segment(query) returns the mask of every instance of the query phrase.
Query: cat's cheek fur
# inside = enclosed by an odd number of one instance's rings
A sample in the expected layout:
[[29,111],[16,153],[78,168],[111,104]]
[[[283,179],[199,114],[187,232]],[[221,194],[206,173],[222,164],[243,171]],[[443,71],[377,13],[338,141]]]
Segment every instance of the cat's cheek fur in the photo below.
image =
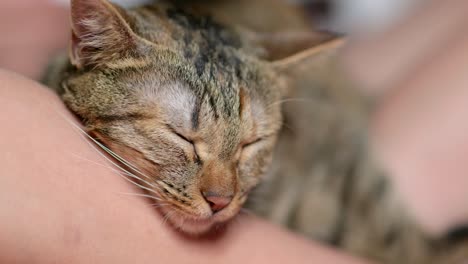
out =
[[242,184],[241,189],[241,193],[246,194],[260,183],[266,174],[266,173],[269,168],[273,158],[273,151],[272,149],[275,144],[276,138],[267,143],[271,144],[263,149],[261,149],[247,153],[250,155],[242,155],[239,165],[239,175],[241,175],[241,180],[240,180]]
[[[146,159],[142,153],[117,142],[109,138],[96,130],[88,131],[88,134],[104,145],[111,150],[116,154],[125,159],[127,163],[132,165],[134,167],[138,168],[138,171],[135,171],[135,169],[127,166],[125,164],[121,164],[129,173],[134,174],[143,174],[147,177],[151,177],[155,181],[157,180],[159,173],[159,166],[156,164]],[[140,184],[145,185],[149,185],[141,180]]]

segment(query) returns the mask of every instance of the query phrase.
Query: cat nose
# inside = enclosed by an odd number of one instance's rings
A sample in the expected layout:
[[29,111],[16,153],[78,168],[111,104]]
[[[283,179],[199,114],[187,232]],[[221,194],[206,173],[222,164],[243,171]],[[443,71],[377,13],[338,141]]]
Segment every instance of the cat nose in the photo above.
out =
[[232,196],[224,196],[215,194],[208,192],[203,192],[203,195],[205,199],[210,206],[211,210],[215,213],[220,211],[228,206],[232,200]]

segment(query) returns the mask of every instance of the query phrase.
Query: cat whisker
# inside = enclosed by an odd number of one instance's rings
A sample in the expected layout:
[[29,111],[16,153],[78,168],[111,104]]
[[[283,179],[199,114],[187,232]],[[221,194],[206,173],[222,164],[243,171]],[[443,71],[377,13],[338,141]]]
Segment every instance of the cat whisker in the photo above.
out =
[[153,209],[154,208],[158,208],[168,206],[171,204],[152,204]]
[[288,130],[293,133],[296,131],[292,128],[294,127],[292,127],[283,120],[282,122],[281,120],[280,127],[288,129]]
[[239,212],[241,214],[254,215],[253,211],[249,210],[249,209],[242,207]]
[[[79,132],[82,137],[87,138],[89,139],[106,152],[112,156],[116,154],[112,152],[112,151],[86,133],[85,131],[72,121],[65,117],[63,114],[59,113],[73,128]],[[96,148],[93,144],[88,141],[86,141],[93,149],[97,151],[99,155],[116,167],[127,174],[129,176],[136,179],[141,181],[153,187],[158,187],[153,184],[146,181],[132,173],[131,173],[114,162],[107,157]],[[136,185],[140,187],[142,185]],[[133,183],[136,184],[138,183]]]
[[248,205],[249,203],[249,207],[260,208],[258,207],[263,207],[265,204],[266,203],[267,205],[269,200],[264,197],[249,197],[247,203]]
[[107,147],[103,144],[92,137],[78,125],[73,122],[73,121],[66,117],[61,113],[57,111],[56,111],[61,117],[75,128],[75,129],[93,142],[110,155],[134,171],[140,174],[151,181],[151,177],[148,176],[139,170],[136,166],[132,164],[116,153]]
[[117,154],[113,151],[98,141],[90,137],[92,140],[102,148],[113,157],[131,169],[136,172],[148,179],[151,180],[151,178],[139,170],[136,166],[132,164],[128,161],[124,159],[124,158]]
[[144,194],[134,193],[130,193],[118,192],[118,194],[125,195],[133,196],[144,197],[159,201],[164,201],[160,198],[152,195]]
[[137,167],[133,165],[129,162],[120,156],[110,149],[100,142],[90,136],[84,131],[82,131],[83,133],[97,145],[106,152],[114,158],[134,171],[151,180],[151,178],[140,171]]
[[[146,180],[145,180],[133,173],[132,173],[118,165],[113,162],[112,162],[113,164],[122,170],[126,172],[127,172],[128,176],[129,176],[138,180],[152,187],[158,187],[151,183]],[[93,139],[96,144],[100,147],[106,152],[113,156],[112,151],[98,142]],[[144,176],[151,180],[149,177],[142,174]]]
[[268,200],[266,197],[262,196],[255,196],[257,197],[253,196],[255,197],[250,196],[248,199],[249,202],[252,203],[262,203]]
[[[142,185],[137,183],[133,181],[127,177],[123,175],[119,174],[121,176],[126,180],[138,187],[145,190],[155,194],[158,195],[159,195],[159,193]],[[129,174],[137,178],[139,177],[134,176],[135,175]]]
[[114,168],[112,167],[86,158],[74,153],[72,153],[73,157],[74,155],[75,157],[93,164],[106,168],[114,172],[118,173],[122,173],[128,176],[131,176],[131,174],[126,171],[118,169],[119,168]]
[[[146,181],[132,173],[123,168],[119,165],[107,157],[96,148],[92,143],[88,142],[90,146],[94,149],[103,157],[109,162],[119,169],[123,172],[124,172],[126,176],[123,175],[119,173],[119,175],[120,175],[128,181],[141,188],[147,190],[156,194],[159,194],[144,186],[129,179],[128,177],[130,177],[140,181],[152,187],[158,187],[153,184]],[[86,134],[88,137],[90,136]]]
[[283,99],[272,103],[266,106],[266,108],[267,110],[274,106],[278,105],[279,103],[280,105],[282,104],[290,102],[317,102],[317,100],[310,98],[286,98],[288,99]]
[[185,218],[182,218],[182,221],[178,223],[177,222],[177,227],[176,228],[180,230],[182,230],[182,228],[185,224],[186,220]]
[[271,191],[266,188],[267,186],[267,184],[274,184],[273,181],[275,179],[270,179],[267,177],[266,176],[263,180],[263,185],[258,187],[253,190],[252,190],[248,193],[249,197],[263,195],[267,194]]
[[171,216],[172,215],[175,213],[171,211],[169,211],[165,213],[164,216],[162,223],[162,225],[165,225],[168,220]]
[[[75,154],[72,154],[79,158],[94,164],[110,169],[110,170],[120,174],[124,177],[127,176],[129,176],[131,177],[135,175],[133,175],[127,171],[123,170],[122,171],[118,169],[110,167],[92,160],[90,160]],[[161,200],[160,199],[154,196],[142,194],[134,194],[132,195],[147,196],[148,198],[157,199]],[[127,193],[121,193],[124,194],[131,195],[133,194]],[[134,184],[135,184],[133,181],[131,182]],[[152,186],[155,187],[159,187],[157,186]],[[149,184],[148,182],[147,184]]]
[[[159,201],[157,201],[153,203],[149,204],[152,205],[154,206],[155,205],[169,205],[171,204],[163,200]],[[160,202],[163,201],[165,202]]]
[[240,224],[241,222],[239,215],[244,214],[241,212],[239,212],[239,214],[232,218],[231,221],[230,225]]
[[[129,179],[130,176],[131,177],[141,181],[147,184],[152,187],[157,187],[150,183],[131,173],[126,170],[119,165],[117,164],[97,149],[95,145],[88,141],[85,141],[95,150],[96,150],[99,155],[116,167],[123,171],[127,173],[129,177],[127,177],[126,176],[119,173],[119,175],[123,178],[136,186],[148,191],[157,195],[159,195],[159,193],[140,184]],[[101,144],[86,133],[85,131],[72,121],[67,118],[62,114],[59,111],[59,115],[63,117],[74,129],[78,131],[83,138],[88,138],[90,139],[99,146],[103,146]]]

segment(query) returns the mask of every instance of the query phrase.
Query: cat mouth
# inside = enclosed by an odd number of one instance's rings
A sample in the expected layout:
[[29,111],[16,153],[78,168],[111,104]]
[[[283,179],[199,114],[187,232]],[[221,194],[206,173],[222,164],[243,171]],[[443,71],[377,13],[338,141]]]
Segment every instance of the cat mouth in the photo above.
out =
[[186,212],[180,210],[176,210],[171,208],[162,208],[161,212],[168,223],[174,227],[182,232],[187,234],[196,236],[201,235],[208,233],[217,226],[221,226],[233,218],[238,214],[237,213],[231,214],[214,214],[207,217],[203,217],[195,216]]

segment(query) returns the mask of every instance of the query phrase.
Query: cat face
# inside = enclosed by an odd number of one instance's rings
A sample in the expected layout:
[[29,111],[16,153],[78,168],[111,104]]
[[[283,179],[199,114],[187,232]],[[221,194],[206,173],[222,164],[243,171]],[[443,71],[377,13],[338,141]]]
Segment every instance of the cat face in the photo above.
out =
[[[281,123],[280,107],[277,103],[281,98],[281,81],[269,65],[253,56],[234,35],[206,18],[196,18],[176,9],[150,7],[127,11],[103,1],[74,1],[72,6],[74,23],[71,60],[75,66],[63,83],[65,92],[62,96],[67,106],[83,120],[89,133],[124,160],[122,166],[137,177],[137,183],[143,186],[148,195],[154,196],[159,204],[158,208],[173,225],[188,233],[197,234],[208,231],[212,226],[229,220],[239,211],[249,192],[261,180],[271,160],[274,146]],[[152,25],[144,25],[151,20]]]
[[[188,84],[177,80],[161,82],[156,71],[147,70],[139,73],[116,75],[112,81],[105,76],[92,78],[93,82],[79,87],[73,84],[82,78],[71,79],[68,93],[63,96],[69,105],[86,96],[74,88],[89,87],[99,87],[99,90],[89,91],[92,96],[101,97],[97,116],[84,112],[81,116],[87,120],[87,127],[92,135],[135,167],[135,171],[127,165],[127,170],[140,178],[139,184],[145,186],[149,195],[154,195],[160,199],[160,210],[168,216],[169,221],[186,232],[195,233],[205,232],[214,224],[226,221],[237,213],[246,199],[249,190],[255,186],[264,174],[270,162],[281,120],[279,108],[273,103],[281,98],[265,97],[248,88],[239,87],[229,102],[219,100],[217,105],[211,105],[212,96],[199,97]],[[120,96],[109,97],[109,92]],[[101,80],[106,86],[98,86]],[[229,107],[228,111],[222,107]],[[84,106],[89,109],[93,106]]]
[[268,168],[282,120],[280,102],[284,96],[285,81],[273,65],[258,58],[260,52],[248,38],[233,30],[229,30],[206,17],[199,17],[163,3],[130,10],[124,10],[104,0],[72,0],[72,40],[70,54],[71,67],[64,75],[62,98],[69,108],[83,120],[89,133],[117,155],[120,163],[132,176],[134,181],[157,201],[159,211],[165,215],[170,223],[187,233],[196,234],[204,233],[217,224],[225,222],[234,217],[246,200],[250,189],[257,185]]

